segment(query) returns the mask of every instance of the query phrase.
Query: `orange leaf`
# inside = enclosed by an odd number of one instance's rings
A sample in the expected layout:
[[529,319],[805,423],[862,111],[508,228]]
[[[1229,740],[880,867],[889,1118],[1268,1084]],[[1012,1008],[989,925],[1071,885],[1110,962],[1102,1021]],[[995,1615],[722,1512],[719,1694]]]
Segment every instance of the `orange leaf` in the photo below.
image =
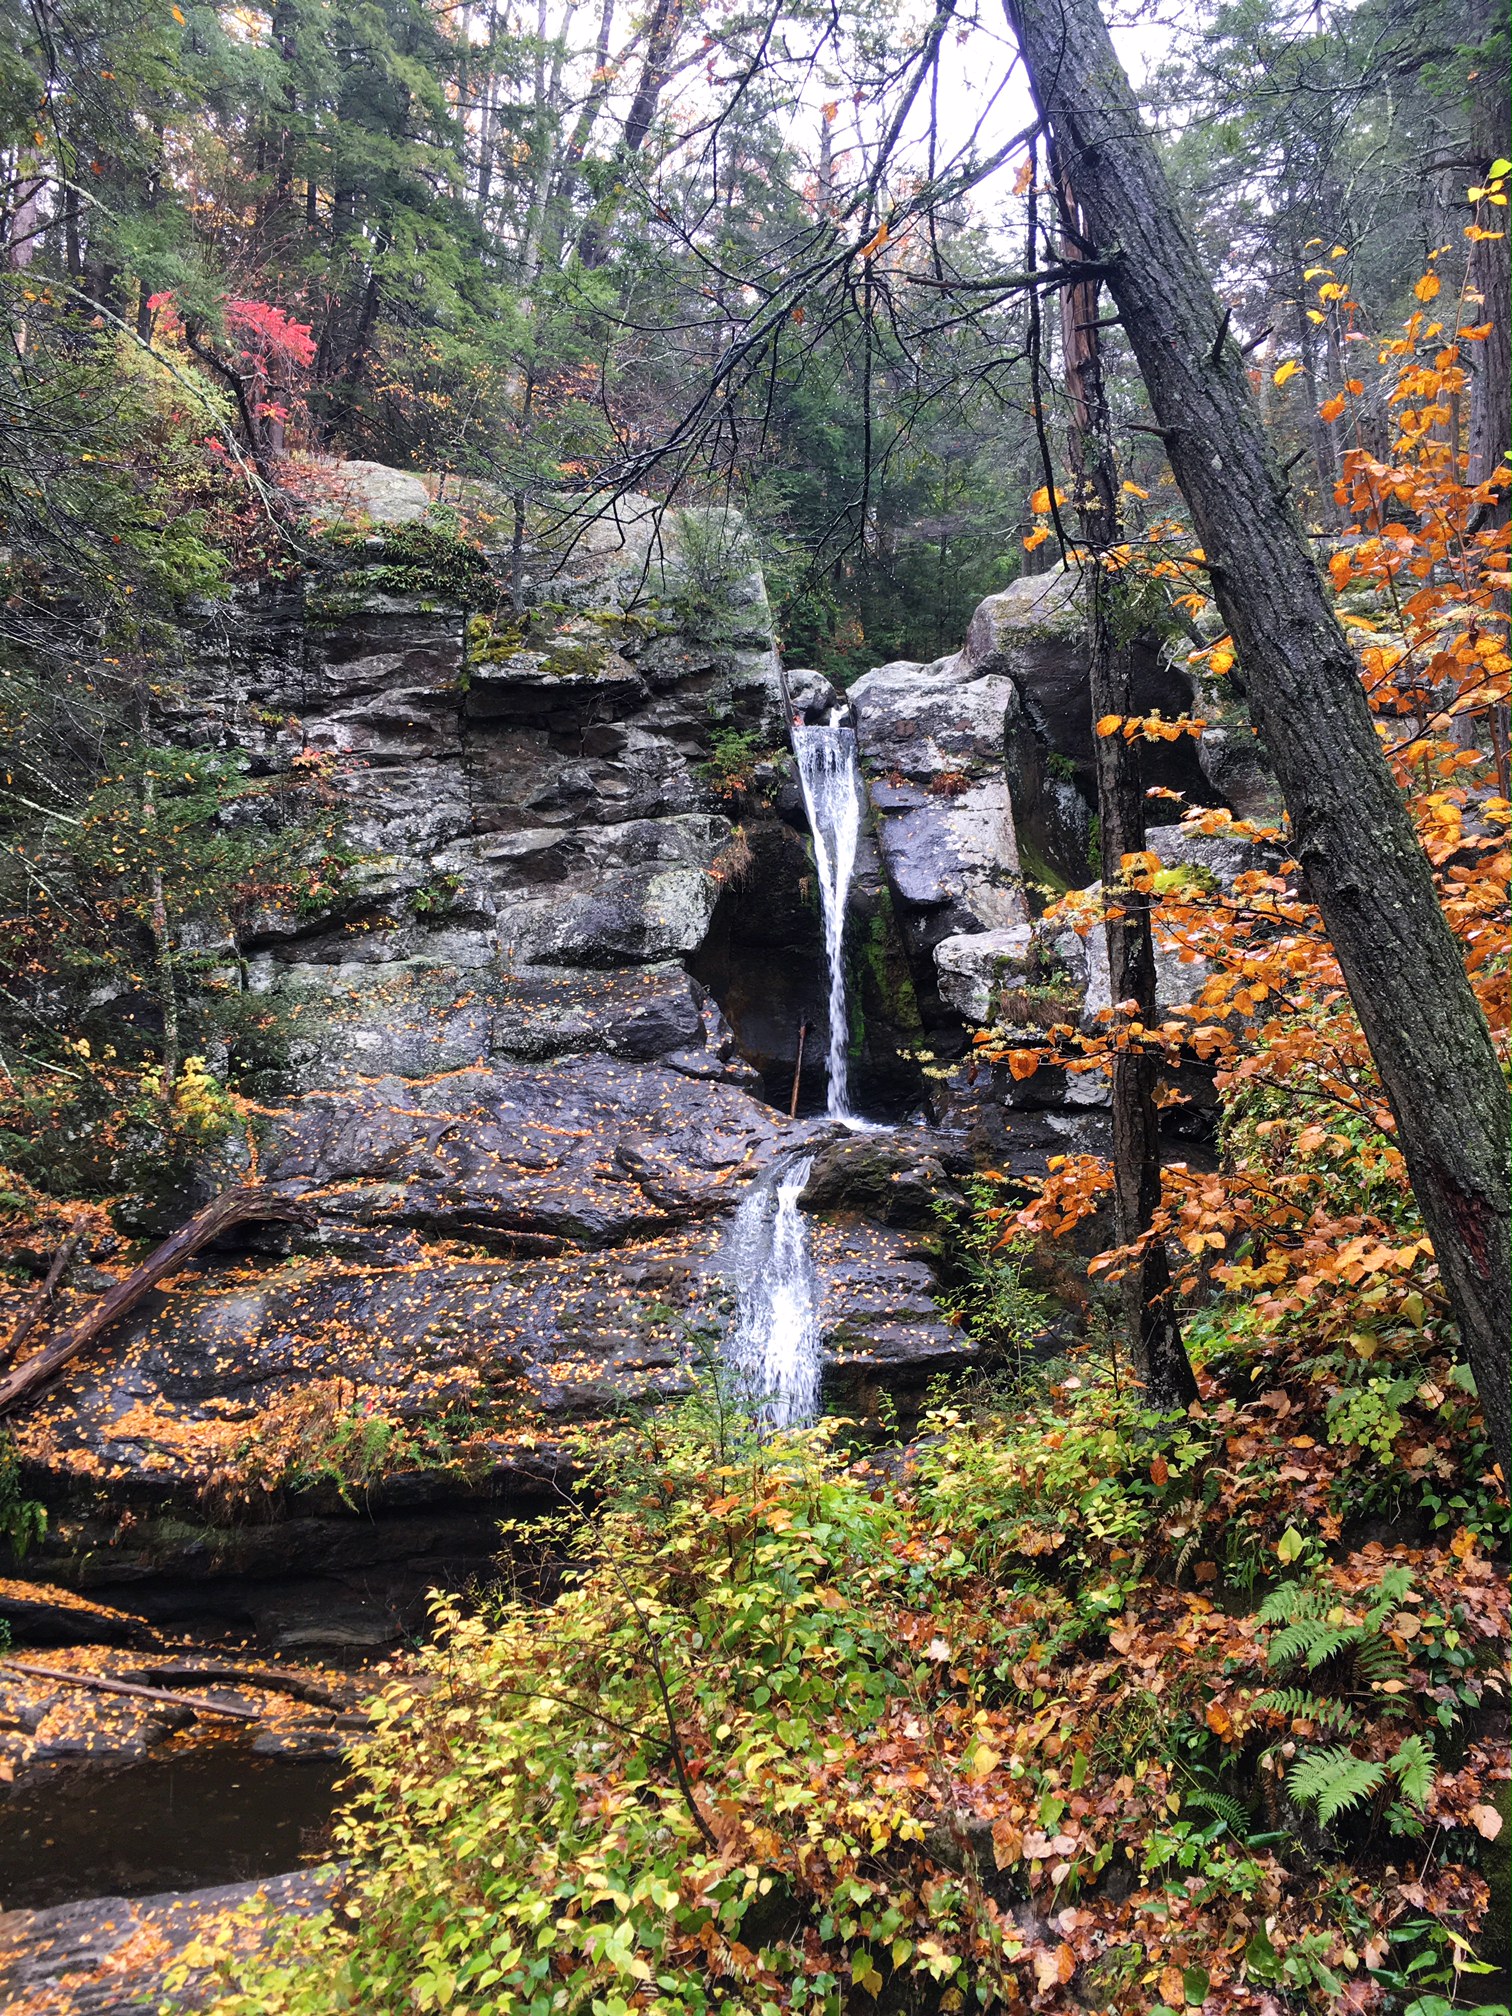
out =
[[1332,422],[1338,419],[1344,411],[1346,406],[1346,399],[1340,394],[1330,398],[1323,403],[1320,409],[1320,415],[1327,422]]
[[1169,1480],[1169,1466],[1163,1457],[1157,1456],[1150,1465],[1150,1477],[1157,1487],[1163,1487]]
[[1012,1077],[1016,1080],[1023,1080],[1033,1075],[1039,1067],[1040,1059],[1039,1052],[1024,1050],[1015,1050],[1008,1053],[1007,1061]]

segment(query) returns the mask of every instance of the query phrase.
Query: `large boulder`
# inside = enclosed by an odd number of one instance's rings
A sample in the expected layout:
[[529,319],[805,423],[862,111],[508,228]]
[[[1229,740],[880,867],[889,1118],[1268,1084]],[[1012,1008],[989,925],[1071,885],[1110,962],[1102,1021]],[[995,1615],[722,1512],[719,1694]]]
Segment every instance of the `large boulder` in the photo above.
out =
[[[1096,801],[1085,594],[1079,573],[1058,567],[1042,575],[1024,576],[977,606],[960,657],[975,676],[1007,676],[1021,701],[1009,733],[1008,767],[1022,863],[1029,878],[1052,887],[1079,886],[1093,870],[1091,817]],[[1135,709],[1141,713],[1159,712],[1170,718],[1194,711],[1195,682],[1156,638],[1144,635],[1129,643]],[[1142,744],[1146,785],[1174,788],[1195,803],[1211,803],[1215,796],[1188,737],[1177,742]]]
[[943,938],[965,932],[1006,928],[1028,919],[1004,758],[1007,731],[1019,708],[1015,688],[1004,675],[978,675],[961,655],[922,665],[904,661],[874,669],[850,688],[858,745],[876,817],[877,838],[906,944],[915,961],[927,971],[929,951]]

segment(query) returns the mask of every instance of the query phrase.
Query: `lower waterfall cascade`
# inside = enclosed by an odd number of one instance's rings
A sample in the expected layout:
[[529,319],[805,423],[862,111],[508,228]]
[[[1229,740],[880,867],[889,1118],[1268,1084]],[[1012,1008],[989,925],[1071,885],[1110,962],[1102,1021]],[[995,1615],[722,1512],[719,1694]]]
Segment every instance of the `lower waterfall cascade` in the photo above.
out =
[[763,1429],[801,1426],[818,1418],[821,1358],[817,1306],[817,1285],[808,1231],[798,1204],[812,1167],[812,1156],[803,1156],[780,1166],[755,1182],[736,1214],[729,1237],[729,1270],[736,1290],[738,1315],[727,1349],[741,1399]]
[[829,724],[821,726],[794,725],[791,739],[811,832],[820,893],[829,982],[828,1004],[827,1111],[832,1118],[853,1122],[848,1083],[849,1021],[844,955],[846,908],[862,821],[863,800],[854,730],[841,724],[839,708]]

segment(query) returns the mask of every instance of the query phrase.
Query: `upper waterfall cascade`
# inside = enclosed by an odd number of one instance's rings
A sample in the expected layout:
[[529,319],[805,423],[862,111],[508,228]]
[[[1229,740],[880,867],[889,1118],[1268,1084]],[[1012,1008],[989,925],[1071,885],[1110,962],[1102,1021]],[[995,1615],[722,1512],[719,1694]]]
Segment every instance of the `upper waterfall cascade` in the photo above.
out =
[[794,753],[812,837],[819,883],[829,977],[827,1113],[839,1120],[852,1120],[848,1081],[849,1021],[844,956],[846,907],[862,820],[863,799],[854,732],[839,722],[840,709],[828,726],[793,726]]
[[729,1238],[729,1265],[737,1294],[738,1316],[728,1349],[743,1399],[763,1428],[800,1427],[818,1416],[821,1358],[817,1308],[817,1286],[808,1232],[798,1202],[811,1170],[813,1157],[799,1157],[755,1183],[738,1210]]

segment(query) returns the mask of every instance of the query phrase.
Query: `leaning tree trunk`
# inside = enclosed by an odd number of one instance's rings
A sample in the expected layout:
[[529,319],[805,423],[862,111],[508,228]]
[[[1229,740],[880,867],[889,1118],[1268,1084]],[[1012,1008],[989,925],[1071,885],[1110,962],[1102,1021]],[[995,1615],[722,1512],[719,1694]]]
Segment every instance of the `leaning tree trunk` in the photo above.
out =
[[[1105,716],[1135,714],[1132,648],[1118,637],[1111,607],[1112,585],[1103,557],[1122,539],[1119,487],[1103,373],[1098,325],[1098,283],[1095,279],[1062,289],[1062,353],[1071,417],[1068,446],[1089,579],[1090,691],[1100,832],[1100,857],[1112,1010],[1110,1088],[1115,1238],[1120,1247],[1144,1246],[1119,1283],[1122,1327],[1146,1396],[1159,1408],[1186,1407],[1198,1394],[1177,1316],[1169,1259],[1163,1240],[1150,1235],[1162,1188],[1157,1091],[1158,1059],[1138,1032],[1157,1025],[1156,970],[1149,899],[1126,884],[1122,860],[1146,847],[1143,769],[1138,743],[1119,735],[1099,737],[1094,724]],[[1080,222],[1074,192],[1057,164],[1056,178],[1066,228],[1060,255],[1069,266],[1079,259]]]
[[1330,936],[1394,1114],[1412,1185],[1464,1338],[1494,1452],[1508,1474],[1509,1162],[1506,1095],[1498,1060],[1403,799],[1376,736],[1360,677],[1259,417],[1247,375],[1094,0],[1004,0],[1007,13],[1133,347],[1172,466],[1206,554],[1216,601],[1241,656],[1256,718],[1287,802],[1296,853]]

